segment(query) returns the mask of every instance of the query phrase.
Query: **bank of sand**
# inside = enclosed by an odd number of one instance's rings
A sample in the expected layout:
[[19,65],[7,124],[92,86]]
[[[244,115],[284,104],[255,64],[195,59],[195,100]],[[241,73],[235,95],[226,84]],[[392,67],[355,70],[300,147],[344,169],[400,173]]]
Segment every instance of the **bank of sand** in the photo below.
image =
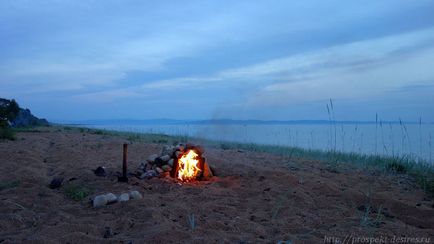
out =
[[[114,172],[121,171],[122,145],[126,140],[120,136],[112,136],[49,128],[34,132],[18,133],[16,141],[0,141],[0,181],[4,188],[0,192],[0,242],[59,243],[96,243],[100,242],[129,243],[273,243],[290,239],[294,243],[323,243],[326,238],[380,237],[384,238],[403,237],[434,237],[434,214],[433,201],[409,177],[402,175],[390,175],[357,169],[350,166],[331,167],[323,163],[298,159],[291,159],[263,153],[206,148],[207,161],[216,169],[217,176],[210,181],[186,184],[167,179],[156,178],[149,180],[130,178],[129,183],[118,183]],[[117,194],[137,189],[143,195],[143,199],[109,205],[95,210],[88,201],[95,195],[111,192]],[[129,147],[129,171],[134,172],[149,155],[160,152],[162,145],[133,142]],[[75,201],[65,196],[64,189],[72,184],[80,184],[93,189],[92,195],[81,201]],[[65,180],[63,186],[54,190],[47,187],[52,178],[61,175]],[[106,166],[110,174],[106,177],[98,177],[91,171],[98,166]],[[107,226],[112,230],[113,236],[107,239],[103,237]],[[194,229],[191,221],[194,217]]]

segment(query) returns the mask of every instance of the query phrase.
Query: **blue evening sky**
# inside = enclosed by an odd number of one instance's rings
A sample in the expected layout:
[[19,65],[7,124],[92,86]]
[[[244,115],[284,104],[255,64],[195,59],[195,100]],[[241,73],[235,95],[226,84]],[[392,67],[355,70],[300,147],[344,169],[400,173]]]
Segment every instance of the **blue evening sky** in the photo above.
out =
[[305,1],[202,1],[60,0],[2,0],[0,4],[0,97],[17,99],[21,106],[28,107],[38,116],[56,120],[107,119],[145,119],[162,118],[185,119],[208,119],[217,118],[279,120],[314,119],[327,119],[326,104],[330,98],[334,100],[336,120],[374,120],[376,112],[384,120],[434,120],[434,1],[429,0]]

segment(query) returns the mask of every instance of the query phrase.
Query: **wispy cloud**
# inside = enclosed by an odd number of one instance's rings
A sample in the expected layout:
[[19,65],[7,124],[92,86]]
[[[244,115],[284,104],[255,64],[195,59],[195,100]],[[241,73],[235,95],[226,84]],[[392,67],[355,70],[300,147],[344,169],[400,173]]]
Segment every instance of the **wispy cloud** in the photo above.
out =
[[[149,82],[144,85],[132,88],[142,92],[160,90],[202,88],[212,88],[217,85],[221,86],[241,87],[246,90],[252,90],[251,96],[246,98],[249,103],[267,105],[309,101],[325,100],[331,97],[339,99],[376,96],[390,89],[396,89],[407,86],[416,80],[434,78],[434,73],[425,64],[434,62],[434,45],[425,45],[429,43],[434,43],[434,29],[427,29],[420,31],[412,32],[330,47],[296,55],[267,61],[254,65],[233,69],[225,70],[208,76],[194,77],[183,77],[172,79]],[[415,46],[424,46],[424,49],[414,49]]]

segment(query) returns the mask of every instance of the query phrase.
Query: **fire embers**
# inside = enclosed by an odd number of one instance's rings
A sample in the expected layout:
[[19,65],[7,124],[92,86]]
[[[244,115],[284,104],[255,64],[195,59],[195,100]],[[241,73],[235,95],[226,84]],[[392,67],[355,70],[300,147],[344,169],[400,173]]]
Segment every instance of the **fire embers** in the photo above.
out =
[[214,176],[211,169],[203,156],[204,151],[202,147],[188,143],[186,145],[180,144],[177,146],[164,146],[159,156],[156,154],[150,156],[147,161],[147,164],[142,166],[144,173],[140,178],[150,178],[156,176],[168,176],[168,175],[181,181],[188,182],[199,180],[207,180]]

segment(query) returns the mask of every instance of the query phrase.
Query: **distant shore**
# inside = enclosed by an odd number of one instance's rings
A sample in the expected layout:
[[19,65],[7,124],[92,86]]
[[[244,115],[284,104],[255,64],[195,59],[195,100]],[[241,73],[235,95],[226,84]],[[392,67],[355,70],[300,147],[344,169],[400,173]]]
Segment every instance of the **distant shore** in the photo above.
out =
[[145,125],[149,124],[156,125],[178,125],[182,124],[201,125],[210,125],[214,124],[219,125],[225,124],[230,125],[280,125],[303,124],[329,124],[331,123],[352,125],[361,124],[359,125],[368,124],[377,124],[381,123],[388,124],[402,124],[400,123],[409,124],[434,124],[434,122],[424,121],[411,121],[389,120],[368,120],[364,121],[350,120],[250,120],[221,119],[201,120],[195,120],[191,119],[189,120],[167,119],[102,119],[98,120],[55,120],[52,122],[65,125],[96,125],[100,124],[113,125],[139,125],[143,124]]

